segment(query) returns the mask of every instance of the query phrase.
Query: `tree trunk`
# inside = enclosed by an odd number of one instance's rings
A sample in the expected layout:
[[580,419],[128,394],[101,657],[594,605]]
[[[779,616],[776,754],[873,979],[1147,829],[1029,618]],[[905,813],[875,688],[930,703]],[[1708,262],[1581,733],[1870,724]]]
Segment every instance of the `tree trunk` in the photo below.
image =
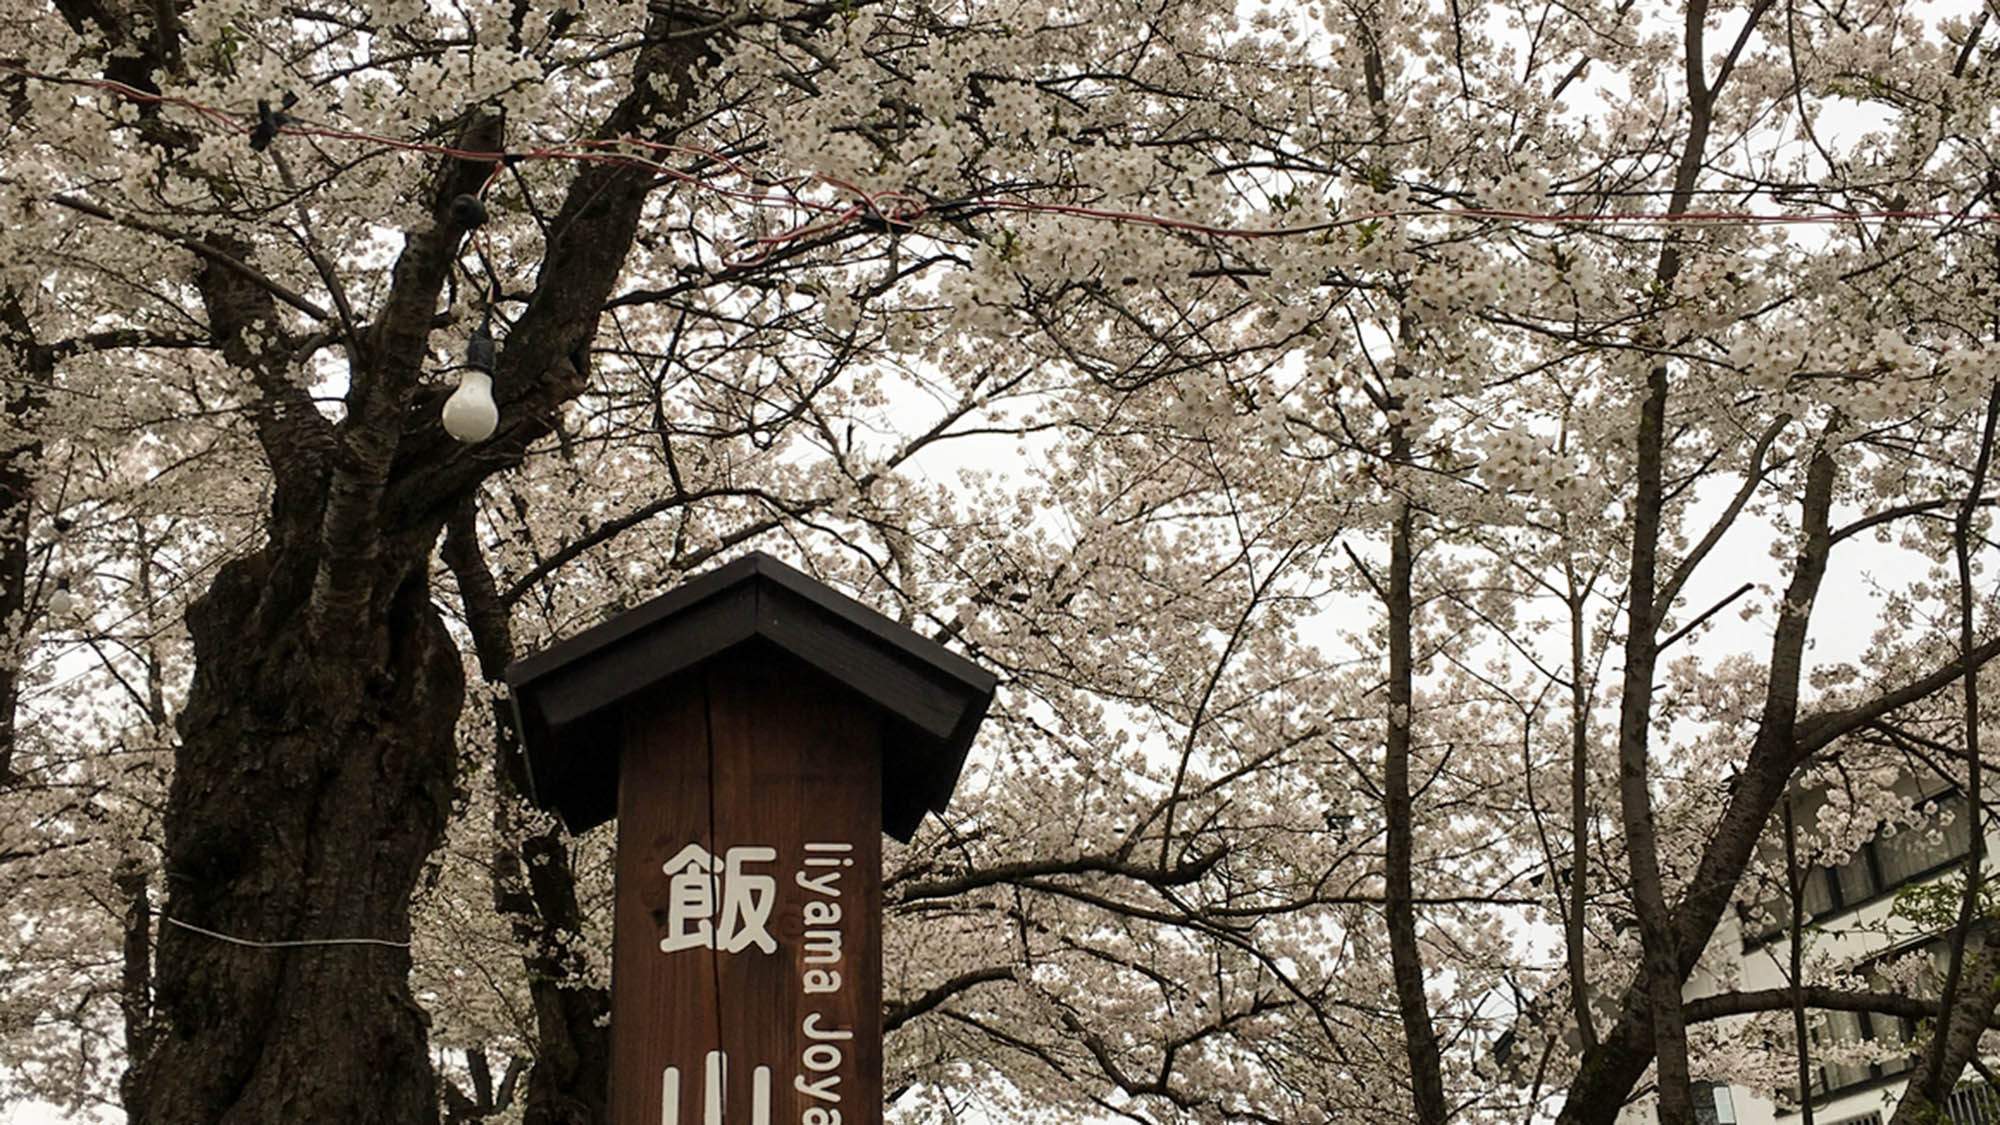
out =
[[[1824,440],[1811,456],[1800,512],[1802,537],[1773,638],[1763,714],[1746,763],[1734,782],[1728,804],[1708,837],[1696,869],[1672,915],[1677,962],[1673,967],[1674,988],[1684,983],[1718,924],[1764,829],[1784,797],[1792,774],[1815,752],[1844,733],[1951,683],[1963,667],[1978,667],[2000,651],[1993,643],[1852,707],[1818,713],[1802,722],[1797,714],[1811,617],[1833,543],[1828,521],[1837,485],[1837,466]],[[1619,1017],[1596,1051],[1587,1052],[1557,1118],[1558,1125],[1612,1122],[1652,1057],[1650,1047],[1655,1035],[1649,984],[1643,972],[1622,998]]]
[[52,382],[53,358],[49,350],[38,346],[29,319],[16,294],[10,290],[0,294],[0,372],[8,378],[0,415],[0,789],[15,781],[16,720],[19,698],[19,675],[32,632],[29,624],[41,609],[28,604],[29,570],[37,466],[42,456],[42,443],[33,431],[33,416],[44,404],[39,388]]
[[[213,339],[261,394],[252,416],[274,483],[268,547],[225,566],[187,616],[196,660],[165,817],[165,889],[147,1056],[136,1061],[130,1119],[137,1125],[265,1125],[269,1123],[428,1125],[440,1119],[424,1014],[409,990],[410,897],[451,813],[464,675],[457,647],[430,602],[427,561],[444,523],[490,475],[516,467],[588,377],[588,347],[656,179],[646,167],[586,164],[566,189],[534,288],[497,357],[494,382],[505,424],[474,451],[445,436],[422,384],[443,286],[467,231],[452,206],[457,194],[478,192],[496,163],[471,154],[441,164],[427,220],[408,229],[380,310],[348,344],[350,381],[343,418],[332,424],[284,369],[285,348],[254,345],[280,318],[269,289],[209,261],[197,276]],[[652,11],[628,90],[599,133],[670,135],[686,115],[696,63],[711,61],[709,33],[673,35],[680,10],[664,5]],[[497,153],[503,143],[498,115],[469,110],[454,142],[466,154]],[[228,240],[206,242],[222,259],[252,261],[255,246]],[[602,1074],[577,1066],[561,1081],[586,1089]]]
[[[536,1026],[536,1046],[522,1107],[523,1125],[599,1125],[609,1120],[610,996],[607,988],[589,983],[568,952],[584,940],[584,913],[577,896],[574,869],[562,829],[554,825],[524,832],[515,822],[516,806],[528,788],[517,734],[503,699],[494,702],[495,845],[490,863],[495,909],[509,920],[522,951]],[[499,683],[516,655],[508,609],[479,546],[475,506],[468,502],[452,515],[441,556],[455,577],[481,673],[489,683]]]
[[[1994,1010],[1993,929],[1977,925],[1984,901],[1983,841],[1986,812],[1981,736],[1982,716],[1978,674],[1967,675],[1961,683],[1961,721],[1967,767],[1966,794],[1972,842],[1961,869],[1963,881],[1958,919],[1950,934],[1947,968],[1940,995],[1936,1034],[1911,1075],[1893,1125],[1941,1119],[1937,1107],[1952,1093]],[[1952,537],[1958,583],[1960,651],[1968,660],[1975,647],[1976,597],[1971,552],[1975,518],[1993,456],[1996,428],[2000,428],[2000,383],[1990,388],[1982,435],[1968,487],[1954,522]],[[1969,952],[1976,936],[1982,948]]]
[[[1387,611],[1389,619],[1389,712],[1386,737],[1384,797],[1386,830],[1385,881],[1385,914],[1398,1009],[1404,1033],[1406,1059],[1410,1069],[1413,1120],[1424,1125],[1442,1125],[1448,1115],[1440,1065],[1440,1047],[1428,1007],[1423,959],[1415,916],[1413,886],[1414,816],[1409,772],[1412,743],[1414,597],[1412,591],[1414,556],[1412,507],[1407,497],[1398,497],[1393,528]],[[1399,461],[1408,454],[1400,428],[1395,437]]]
[[1890,1125],[1924,1125],[1952,1120],[1943,1107],[1957,1086],[1960,1077],[1973,1058],[1993,1012],[1995,991],[2000,988],[2000,965],[1995,959],[2000,952],[2000,930],[1985,924],[1965,940],[1964,976],[1940,1026],[1935,1024],[1932,1044],[1911,1074]]
[[1814,1125],[1811,1044],[1804,993],[1803,947],[1805,934],[1804,875],[1798,862],[1794,801],[1789,795],[1783,804],[1782,817],[1788,908],[1788,970],[1795,1055],[1796,1093],[1801,1125]]
[[435,1122],[438,1114],[423,1013],[409,991],[410,894],[450,812],[463,681],[457,650],[430,603],[422,555],[383,552],[385,602],[346,626],[339,646],[316,644],[302,622],[316,569],[313,558],[274,547],[229,564],[188,614],[198,668],[180,724],[182,742],[165,821],[166,905],[159,929],[158,982],[149,1055],[139,1064],[131,1119],[138,1125],[299,1122]]
[[[1618,739],[1620,805],[1641,944],[1641,963],[1621,1020],[1596,1054],[1586,1053],[1578,1084],[1603,1075],[1600,1066],[1610,1065],[1625,1074],[1640,1046],[1626,1028],[1643,1028],[1657,1066],[1661,1125],[1690,1125],[1693,1112],[1681,986],[1701,944],[1690,946],[1674,912],[1668,909],[1659,864],[1650,785],[1650,736],[1654,674],[1658,656],[1657,627],[1672,601],[1656,604],[1665,501],[1666,411],[1671,382],[1666,364],[1657,363],[1648,371],[1637,430],[1631,556],[1626,612],[1628,625]],[[1704,38],[1708,4],[1696,1],[1683,12],[1684,61],[1688,99],[1688,130],[1677,165],[1669,212],[1686,212],[1700,177],[1716,100],[1735,62],[1733,51],[1710,79]],[[1654,272],[1659,293],[1671,293],[1683,264],[1678,236],[1664,243]],[[1574,1085],[1559,1120],[1569,1122],[1577,1111],[1613,1117],[1617,1106],[1578,1096]],[[1746,14],[1743,32],[1746,37],[1770,6],[1770,0],[1758,0]],[[1648,322],[1641,337],[1658,334],[1656,322]]]
[[1591,1003],[1592,997],[1586,960],[1590,840],[1589,761],[1590,743],[1589,720],[1590,688],[1585,678],[1585,601],[1588,590],[1580,588],[1572,562],[1565,560],[1567,602],[1570,618],[1570,742],[1569,783],[1571,860],[1567,912],[1564,920],[1566,959],[1572,1012],[1585,1053],[1595,1049],[1598,1039]]
[[1627,603],[1628,634],[1619,731],[1619,791],[1635,908],[1641,940],[1640,980],[1647,990],[1658,1075],[1660,1125],[1692,1125],[1691,1086],[1680,991],[1679,955],[1660,870],[1650,783],[1649,733],[1652,720],[1652,682],[1657,658],[1655,569],[1662,519],[1662,469],[1668,378],[1663,366],[1651,370],[1638,429],[1638,458],[1631,570]]
[[567,963],[557,938],[574,938],[582,929],[582,912],[577,903],[568,852],[554,828],[530,836],[523,846],[523,877],[529,882],[542,944],[528,947],[527,965],[537,1030],[537,1049],[523,1104],[523,1125],[602,1125],[609,1121],[610,1045],[608,989],[590,985]]

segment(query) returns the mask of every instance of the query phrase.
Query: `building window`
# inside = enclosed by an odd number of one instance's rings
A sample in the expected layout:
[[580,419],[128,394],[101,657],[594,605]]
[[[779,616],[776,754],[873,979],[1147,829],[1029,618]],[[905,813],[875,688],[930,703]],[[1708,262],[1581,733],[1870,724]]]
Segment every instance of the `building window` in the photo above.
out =
[[[1971,818],[1963,794],[1949,791],[1926,802],[1927,813],[1918,823],[1876,835],[1839,866],[1816,866],[1804,872],[1801,890],[1802,913],[1809,922],[1860,906],[1903,885],[1934,875],[1965,856],[1972,844]],[[1778,885],[1745,914],[1744,922],[1745,945],[1747,949],[1785,936],[1791,911],[1785,887]]]
[[1725,1082],[1694,1082],[1693,1089],[1694,1122],[1698,1125],[1735,1125],[1736,1119],[1730,1087]]
[[[1828,1011],[1822,1014],[1822,1022],[1811,1031],[1815,1057],[1822,1059],[1830,1052],[1844,1052],[1855,1045],[1880,1043],[1901,1046],[1911,1041],[1916,1030],[1910,1020],[1881,1014]],[[1846,1062],[1822,1061],[1816,1070],[1813,1092],[1816,1099],[1856,1086],[1903,1074],[1913,1066],[1910,1057],[1904,1054],[1893,1054],[1873,1062],[1863,1061]]]

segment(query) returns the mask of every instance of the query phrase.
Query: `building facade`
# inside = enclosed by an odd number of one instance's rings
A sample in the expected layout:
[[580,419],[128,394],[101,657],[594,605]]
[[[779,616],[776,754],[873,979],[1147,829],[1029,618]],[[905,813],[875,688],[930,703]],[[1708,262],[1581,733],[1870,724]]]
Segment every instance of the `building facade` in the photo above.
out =
[[[1748,904],[1723,922],[1685,993],[1690,999],[1713,993],[1787,988],[1792,980],[1792,897],[1789,884],[1797,882],[1802,938],[1800,954],[1809,981],[1837,971],[1853,982],[1914,982],[1939,976],[1948,945],[1938,919],[1958,893],[1948,876],[1962,865],[1973,843],[1973,820],[1963,793],[1947,784],[1910,781],[1896,788],[1908,811],[1878,826],[1858,846],[1829,848],[1791,869],[1784,864],[1782,836],[1767,843],[1759,872],[1746,882]],[[1808,1009],[1813,1125],[1881,1125],[1892,1117],[1912,1064],[1912,1044],[1920,1029],[1902,1017]],[[1713,1075],[1697,1087],[1697,1120],[1716,1125],[1796,1125],[1800,1120],[1789,1015],[1780,1023],[1770,1016],[1733,1018],[1728,1028],[1756,1040],[1762,1034],[1785,1063],[1784,1092],[1773,1098]],[[1953,1125],[2000,1125],[2000,1102],[1985,1086],[1963,1085],[1947,1107]],[[1810,828],[1829,805],[1825,793],[1800,798],[1794,810],[1799,854],[1811,855]],[[1620,1118],[1629,1124],[1651,1121],[1651,1106],[1638,1105]]]

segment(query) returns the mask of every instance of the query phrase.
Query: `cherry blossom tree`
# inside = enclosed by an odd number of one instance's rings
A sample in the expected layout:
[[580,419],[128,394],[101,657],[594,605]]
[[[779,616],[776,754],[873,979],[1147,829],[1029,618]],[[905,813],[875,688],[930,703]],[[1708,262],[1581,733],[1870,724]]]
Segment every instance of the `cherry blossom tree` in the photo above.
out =
[[[1003,693],[953,812],[889,858],[891,1115],[1167,1121],[1609,1120],[1634,1096],[1688,1122],[1694,1081],[1726,1077],[1797,1096],[1813,1012],[1867,1010],[1934,1020],[1905,1120],[1949,1094],[1992,1019],[1987,901],[1976,852],[1938,924],[1953,935],[1943,977],[1856,984],[1852,965],[1796,960],[1789,988],[1682,999],[1690,973],[1729,960],[1730,912],[1909,812],[1886,779],[1938,773],[1985,811],[1978,670],[1997,654],[1988,534],[1995,385],[1992,51],[1986,17],[1842,5],[1349,3],[1239,11],[1234,2],[481,4],[65,1],[0,15],[3,488],[0,877],[15,925],[0,937],[0,1095],[122,1105],[133,1121],[598,1121],[605,1113],[608,845],[528,808],[499,676],[510,661],[753,544],[777,550],[1000,673]],[[1873,599],[1828,592],[1875,550],[1937,563],[1938,573],[1883,573]],[[1785,833],[1783,810],[1833,790],[1849,811]],[[452,408],[456,385],[490,381],[498,419]],[[1837,629],[1873,635],[1861,660],[1816,658]]]

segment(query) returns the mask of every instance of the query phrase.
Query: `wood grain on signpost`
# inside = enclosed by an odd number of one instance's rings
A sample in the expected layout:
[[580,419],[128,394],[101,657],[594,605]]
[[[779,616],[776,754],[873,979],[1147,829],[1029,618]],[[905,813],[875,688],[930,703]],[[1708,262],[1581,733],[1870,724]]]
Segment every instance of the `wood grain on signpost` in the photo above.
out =
[[530,797],[580,833],[614,816],[619,820],[612,987],[612,1125],[880,1125],[881,1106],[881,834],[908,841],[927,811],[944,811],[997,683],[989,672],[775,559],[753,552],[515,664],[508,671]]
[[[875,1125],[881,1120],[880,957],[881,712],[784,653],[751,649],[714,661],[627,713],[620,770],[613,1008],[613,1125]],[[699,903],[686,896],[699,871],[666,869],[678,859],[712,862]],[[738,886],[734,916],[728,908],[731,874],[751,887]],[[726,866],[731,849],[770,849],[742,853],[734,873]],[[680,906],[674,900],[674,875],[684,878]],[[710,1088],[719,1071],[723,1081],[719,1101]],[[768,913],[756,892],[769,889]]]

